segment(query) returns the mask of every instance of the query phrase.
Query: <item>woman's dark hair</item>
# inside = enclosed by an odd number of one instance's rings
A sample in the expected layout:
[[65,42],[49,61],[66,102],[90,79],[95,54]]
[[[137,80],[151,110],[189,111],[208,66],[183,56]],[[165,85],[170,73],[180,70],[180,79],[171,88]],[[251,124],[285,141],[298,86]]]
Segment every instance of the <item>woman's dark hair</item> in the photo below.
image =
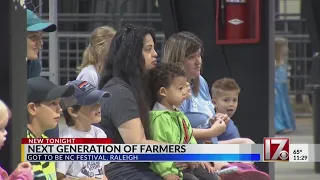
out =
[[149,82],[151,94],[151,108],[156,102],[161,100],[158,94],[158,92],[162,86],[163,87],[168,88],[172,83],[174,79],[174,78],[181,77],[185,77],[185,73],[183,69],[182,70],[182,65],[178,63],[160,63],[157,67],[149,71]]
[[[68,112],[67,109],[62,111],[64,112],[63,113],[67,126],[71,126],[75,125],[75,123],[71,116]],[[79,105],[75,105],[70,107],[73,108],[74,113],[76,113],[80,110],[81,106]]]
[[116,33],[111,43],[110,47],[109,52],[105,60],[105,65],[101,77],[99,84],[99,89],[102,89],[107,82],[114,77],[118,77],[122,79],[130,85],[133,92],[136,98],[137,103],[139,110],[141,120],[145,130],[146,137],[150,137],[149,116],[149,102],[147,94],[148,93],[147,88],[148,87],[147,82],[145,66],[145,60],[142,53],[144,44],[144,39],[146,35],[151,35],[155,44],[155,34],[153,29],[145,27],[140,27],[132,25],[126,25],[124,28]]

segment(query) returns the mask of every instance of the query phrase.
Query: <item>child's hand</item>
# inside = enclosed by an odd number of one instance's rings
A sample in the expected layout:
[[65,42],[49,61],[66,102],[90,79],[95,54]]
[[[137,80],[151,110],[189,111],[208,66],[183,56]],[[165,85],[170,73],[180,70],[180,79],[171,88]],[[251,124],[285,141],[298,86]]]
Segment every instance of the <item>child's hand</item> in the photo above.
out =
[[204,164],[209,173],[214,174],[216,171],[210,162],[204,162]]
[[221,120],[225,121],[226,125],[229,123],[230,119],[227,114],[217,113],[216,116],[216,118],[223,119]]
[[189,164],[185,162],[177,162],[175,163],[177,168],[179,168],[179,170],[183,170],[188,168],[189,166]]
[[19,164],[18,164],[17,168],[14,171],[10,176],[14,177],[12,178],[15,179],[22,173],[25,172],[29,175],[27,176],[33,177],[32,165],[28,162],[23,162]]
[[24,162],[20,163],[17,167],[18,168],[24,169],[28,169],[32,170],[32,165],[28,162]]
[[32,169],[32,165],[28,162],[23,162],[19,164],[18,165],[16,169],[15,168],[15,173],[18,174],[20,174],[22,171],[27,170],[32,172],[33,173]]
[[108,178],[104,175],[102,178],[102,180],[108,180]]
[[176,175],[172,174],[169,174],[165,176],[162,178],[165,180],[180,180],[180,177]]
[[218,136],[223,133],[224,133],[226,129],[226,125],[225,121],[217,117],[213,119],[215,120],[214,121],[211,127],[211,128],[217,135]]

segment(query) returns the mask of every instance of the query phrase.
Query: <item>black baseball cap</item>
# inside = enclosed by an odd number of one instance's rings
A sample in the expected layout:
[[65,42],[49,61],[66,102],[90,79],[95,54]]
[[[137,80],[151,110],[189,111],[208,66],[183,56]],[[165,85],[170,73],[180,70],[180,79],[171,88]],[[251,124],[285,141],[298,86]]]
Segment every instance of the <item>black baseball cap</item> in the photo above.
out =
[[106,98],[111,97],[111,93],[110,93],[106,91],[99,90],[94,86],[88,82],[79,80],[75,80],[67,83],[67,85],[71,85],[75,88],[75,92],[72,96],[66,97],[61,99],[60,106],[61,106],[63,110],[65,110],[70,107],[75,105],[86,106],[93,105],[99,103],[102,98]]
[[41,77],[35,77],[27,80],[28,88],[28,103],[32,102],[36,102],[49,101],[54,100],[58,98],[71,96],[74,94],[75,90],[73,86],[66,86],[68,85],[62,86],[58,86],[46,79]]

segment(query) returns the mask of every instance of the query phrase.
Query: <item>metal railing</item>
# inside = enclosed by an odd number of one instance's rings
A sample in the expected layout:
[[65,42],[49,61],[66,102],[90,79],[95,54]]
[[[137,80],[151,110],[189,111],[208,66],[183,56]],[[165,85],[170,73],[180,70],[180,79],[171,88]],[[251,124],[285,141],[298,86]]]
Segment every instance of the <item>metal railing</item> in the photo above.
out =
[[[63,84],[70,80],[75,79],[76,75],[75,71],[77,66],[81,63],[82,58],[82,54],[88,43],[87,40],[91,32],[95,27],[106,24],[113,26],[118,28],[127,23],[139,24],[155,28],[157,33],[157,52],[161,54],[163,45],[165,40],[163,33],[161,17],[157,11],[157,7],[153,3],[156,1],[142,0],[92,0],[88,1],[72,0],[75,4],[70,6],[70,11],[63,10],[57,14],[59,26],[58,40],[59,46],[59,59],[56,61],[60,63],[60,83]],[[308,95],[308,91],[306,87],[308,83],[311,63],[312,51],[305,19],[301,18],[300,12],[298,13],[291,10],[292,3],[297,5],[300,0],[278,0],[281,2],[280,13],[276,14],[276,33],[288,39],[289,41],[290,54],[288,62],[291,68],[289,77],[290,85],[290,93],[298,104],[303,96]],[[43,67],[44,67],[42,75],[49,76],[48,49],[48,40],[45,36],[44,43],[44,49],[42,53]],[[80,12],[80,4],[85,2],[93,10]],[[48,16],[48,11],[41,9],[41,16],[46,19]],[[129,7],[138,5],[133,3],[140,3],[139,7]],[[60,5],[67,2],[59,0]],[[101,9],[97,10],[100,2]],[[142,3],[147,1],[147,5]]]
[[[287,35],[281,35],[289,40],[290,55],[288,62],[291,67],[290,74],[290,90],[291,94],[307,94],[306,86],[309,80],[309,76],[312,56],[309,37],[308,35]],[[65,33],[58,33],[59,45],[59,53],[60,73],[61,83],[64,83],[77,77],[75,71],[77,66],[79,66],[82,60],[82,54],[87,46],[88,44],[88,38],[90,34],[86,33]],[[49,68],[48,57],[48,49],[46,48],[42,51],[43,71],[44,71],[43,75],[45,75]],[[157,45],[156,43],[157,51],[161,57],[162,48],[165,41],[164,34],[157,34],[156,37]],[[47,47],[48,39],[46,35],[44,38],[44,47]]]

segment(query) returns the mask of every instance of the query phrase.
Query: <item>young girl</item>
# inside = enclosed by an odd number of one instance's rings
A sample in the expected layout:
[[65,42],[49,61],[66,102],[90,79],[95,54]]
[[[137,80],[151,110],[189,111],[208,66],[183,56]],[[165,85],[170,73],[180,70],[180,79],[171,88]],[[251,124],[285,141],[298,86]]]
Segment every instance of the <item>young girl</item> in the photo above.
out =
[[288,81],[288,73],[287,69],[286,60],[288,53],[288,41],[283,38],[276,38],[275,41],[275,128],[277,133],[280,134],[287,133],[292,131],[296,129],[294,115],[292,109],[289,98]]
[[[31,180],[33,179],[33,175],[32,168],[31,164],[27,162],[24,162],[20,163],[13,173],[9,176],[8,175],[6,171],[0,167],[0,180]],[[8,121],[11,115],[11,113],[7,106],[0,100],[0,150],[6,140],[6,138],[7,132],[5,128],[6,128]]]
[[[94,86],[87,82],[76,80],[68,83],[68,85],[74,86],[75,90],[73,97],[69,98],[62,98],[60,105],[63,109],[63,113],[68,127],[64,129],[60,135],[61,138],[107,138],[105,132],[101,129],[97,127],[92,125],[92,124],[101,122],[101,117],[99,101],[104,97],[110,97],[110,93],[98,90]],[[57,162],[56,166],[57,168],[57,176],[58,180],[64,180],[71,179],[75,178],[84,180],[95,179],[100,179],[107,180],[107,179],[104,173],[104,167],[108,162],[90,162],[78,161],[76,162]]]
[[102,26],[97,28],[93,31],[91,36],[89,40],[89,44],[83,54],[83,60],[81,65],[77,68],[79,73],[76,80],[80,80],[87,81],[96,87],[98,87],[99,80],[101,71],[102,71],[103,67],[103,62],[105,57],[108,53],[111,42],[116,32],[115,31],[112,27],[106,26]]

